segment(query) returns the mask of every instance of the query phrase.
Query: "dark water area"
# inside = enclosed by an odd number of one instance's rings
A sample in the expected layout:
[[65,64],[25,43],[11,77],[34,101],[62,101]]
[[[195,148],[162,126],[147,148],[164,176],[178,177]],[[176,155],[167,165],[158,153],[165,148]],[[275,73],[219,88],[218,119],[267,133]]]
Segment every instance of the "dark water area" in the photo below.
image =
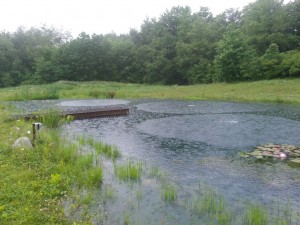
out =
[[[165,171],[173,182],[177,184],[180,191],[179,196],[189,198],[199,191],[199,184],[206,184],[219,192],[233,208],[239,209],[239,205],[249,201],[269,205],[273,201],[290,202],[294,210],[300,212],[300,168],[290,167],[284,160],[276,160],[272,162],[256,162],[244,159],[239,156],[240,151],[251,151],[255,146],[270,143],[300,145],[300,107],[293,105],[253,103],[243,103],[199,101],[151,100],[134,100],[126,102],[116,102],[116,104],[126,105],[130,110],[129,116],[123,117],[90,119],[75,121],[64,127],[64,131],[70,134],[83,135],[118,146],[124,158],[130,158],[143,161],[152,166],[158,167]],[[150,212],[153,217],[162,210],[156,204],[152,195],[148,201],[147,207],[141,215],[145,216]],[[174,213],[180,215],[182,219],[177,219],[177,224],[185,224],[188,215],[182,216],[177,207],[166,206]],[[55,102],[56,105],[77,107],[74,104],[59,102]],[[111,209],[117,211],[120,204],[115,204]],[[93,106],[98,103],[90,102]],[[86,101],[84,106],[89,105]],[[78,106],[83,105],[82,101]],[[153,211],[156,206],[157,210]]]

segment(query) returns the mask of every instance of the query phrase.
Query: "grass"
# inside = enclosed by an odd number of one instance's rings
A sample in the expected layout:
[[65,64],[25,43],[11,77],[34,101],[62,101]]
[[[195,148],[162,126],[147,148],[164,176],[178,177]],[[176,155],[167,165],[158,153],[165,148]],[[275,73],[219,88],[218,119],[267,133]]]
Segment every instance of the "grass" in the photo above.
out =
[[200,195],[196,198],[192,200],[191,206],[191,210],[196,213],[202,216],[202,217],[206,217],[207,219],[215,224],[224,225],[229,225],[233,223],[232,213],[229,209],[227,205],[225,203],[223,197],[217,194],[214,190],[207,188],[205,188],[203,195]]
[[77,140],[80,145],[87,145],[93,148],[97,154],[104,155],[106,158],[114,160],[120,158],[121,154],[117,146],[107,144],[102,142],[96,141],[91,137],[79,136],[78,135]]
[[51,84],[34,86],[23,86],[12,88],[5,88],[0,90],[0,100],[20,100],[70,98],[148,98],[171,99],[196,100],[214,100],[231,101],[254,102],[292,103],[300,104],[300,78],[296,79],[282,79],[262,81],[234,83],[230,84],[223,83],[207,84],[184,86],[172,86],[150,85],[134,84],[107,82],[70,82],[64,81]]
[[138,162],[136,163],[132,161],[129,161],[121,165],[114,164],[114,171],[116,175],[120,180],[127,181],[138,181],[141,179],[142,165],[142,164]]
[[175,201],[177,198],[177,191],[174,185],[172,184],[166,184],[166,183],[162,185],[161,194],[161,196],[162,200],[170,202]]
[[[101,165],[93,165],[92,156],[78,154],[78,149],[77,145],[71,145],[61,138],[58,130],[45,128],[41,130],[35,142],[35,146],[33,150],[21,148],[13,148],[12,144],[18,137],[28,135],[27,131],[31,130],[31,123],[22,120],[10,121],[4,118],[10,114],[10,110],[1,105],[0,132],[0,190],[0,225],[17,224],[69,224],[76,223],[77,219],[66,217],[65,210],[63,204],[66,199],[72,199],[80,189],[93,189],[100,186],[103,178],[102,169]],[[80,219],[81,224],[90,224],[89,216],[84,220]],[[81,206],[86,203],[80,203]]]
[[243,220],[243,224],[248,225],[268,225],[269,223],[269,216],[267,211],[264,207],[255,205],[256,206],[252,206],[248,209],[245,212]]

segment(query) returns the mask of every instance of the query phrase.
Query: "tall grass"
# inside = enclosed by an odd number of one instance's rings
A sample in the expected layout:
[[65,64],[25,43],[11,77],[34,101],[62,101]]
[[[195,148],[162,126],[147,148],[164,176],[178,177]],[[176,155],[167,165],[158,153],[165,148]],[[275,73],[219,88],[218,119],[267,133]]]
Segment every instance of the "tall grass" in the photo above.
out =
[[14,94],[15,95],[11,96],[9,100],[17,101],[34,100],[42,100],[59,99],[59,94],[57,89],[53,86],[48,85],[46,88],[43,88],[43,86],[25,86],[15,89]]
[[13,88],[7,88],[0,90],[0,100],[22,100],[45,99],[70,98],[154,98],[173,99],[196,100],[212,100],[235,101],[267,102],[282,103],[295,103],[300,104],[300,79],[278,79],[276,80],[250,82],[245,82],[230,84],[223,83],[207,84],[184,86],[169,86],[153,85],[131,84],[108,82],[58,82],[53,84],[33,86],[24,86]]
[[80,145],[87,145],[93,148],[94,148],[95,152],[98,154],[104,155],[105,157],[113,160],[118,159],[121,155],[121,154],[117,146],[107,144],[100,141],[96,141],[91,137],[79,136],[78,135],[77,140]]
[[197,197],[192,201],[191,206],[192,211],[197,213],[204,217],[209,221],[210,221],[214,224],[225,225],[231,225],[233,221],[232,213],[229,209],[227,205],[225,203],[223,197],[217,194],[214,190],[205,187],[204,194]]
[[268,225],[269,223],[269,216],[267,211],[264,207],[255,205],[250,207],[245,211],[243,220],[243,224],[248,225]]
[[[79,220],[83,224],[90,224],[90,217],[78,218],[66,217],[65,210],[62,204],[66,199],[73,199],[74,204],[77,202],[75,193],[79,192],[83,189],[88,190],[93,189],[101,184],[103,177],[101,165],[94,165],[91,156],[85,156],[78,153],[78,146],[67,142],[61,138],[58,130],[43,128],[37,137],[34,150],[25,150],[21,148],[12,149],[12,144],[15,139],[20,136],[26,136],[27,131],[31,129],[31,123],[22,120],[14,121],[4,121],[1,116],[0,131],[0,187],[1,191],[0,196],[0,225],[21,224],[76,224]],[[79,207],[88,208],[87,203],[81,202]],[[1,114],[7,109],[1,108]]]
[[166,184],[163,184],[161,191],[161,198],[165,201],[170,201],[168,202],[175,201],[177,198],[177,191],[174,185],[173,184],[169,184],[165,183]]
[[136,163],[132,161],[128,161],[122,165],[118,165],[115,163],[114,167],[114,171],[116,175],[120,180],[127,181],[139,181],[141,178],[142,166],[143,165],[139,162]]
[[53,108],[46,110],[40,113],[41,115],[41,120],[44,125],[49,128],[56,128],[64,122],[64,118],[63,120],[61,109],[60,111],[58,108]]

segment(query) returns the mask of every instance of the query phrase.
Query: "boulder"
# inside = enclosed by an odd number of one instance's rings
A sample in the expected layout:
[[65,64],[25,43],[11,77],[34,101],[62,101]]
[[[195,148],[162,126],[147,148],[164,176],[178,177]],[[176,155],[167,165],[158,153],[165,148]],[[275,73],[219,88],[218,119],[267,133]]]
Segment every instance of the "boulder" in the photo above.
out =
[[29,138],[27,137],[21,137],[19,138],[14,142],[13,147],[18,148],[22,148],[26,149],[30,148],[29,149],[33,148],[33,146]]

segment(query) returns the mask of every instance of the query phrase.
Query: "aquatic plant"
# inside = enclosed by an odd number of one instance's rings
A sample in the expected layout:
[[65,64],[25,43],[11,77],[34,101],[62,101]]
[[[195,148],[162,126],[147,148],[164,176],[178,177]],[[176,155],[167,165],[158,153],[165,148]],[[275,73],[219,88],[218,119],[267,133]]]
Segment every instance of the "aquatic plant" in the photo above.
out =
[[98,154],[102,154],[108,158],[115,160],[121,156],[120,152],[117,146],[115,146],[107,144],[100,142],[93,142],[92,146],[96,149],[95,150]]
[[233,220],[232,214],[227,205],[225,205],[224,198],[213,190],[206,187],[203,194],[192,200],[191,207],[192,212],[195,212],[199,214],[203,217],[205,217],[214,224],[216,223],[220,225],[228,225],[232,224],[232,218]]
[[136,181],[140,180],[141,176],[142,168],[142,164],[139,162],[136,163],[132,161],[129,161],[122,165],[118,165],[115,163],[114,167],[114,171],[116,175],[120,180],[127,181]]
[[102,188],[102,192],[103,198],[104,200],[111,199],[115,198],[116,196],[116,192],[111,184],[105,184],[107,185],[103,185]]
[[165,201],[175,201],[177,198],[177,191],[174,185],[172,184],[163,184],[161,191],[161,198]]
[[253,205],[255,206],[251,206],[247,209],[245,211],[243,219],[243,224],[248,225],[268,225],[269,223],[269,216],[267,211],[263,206]]

